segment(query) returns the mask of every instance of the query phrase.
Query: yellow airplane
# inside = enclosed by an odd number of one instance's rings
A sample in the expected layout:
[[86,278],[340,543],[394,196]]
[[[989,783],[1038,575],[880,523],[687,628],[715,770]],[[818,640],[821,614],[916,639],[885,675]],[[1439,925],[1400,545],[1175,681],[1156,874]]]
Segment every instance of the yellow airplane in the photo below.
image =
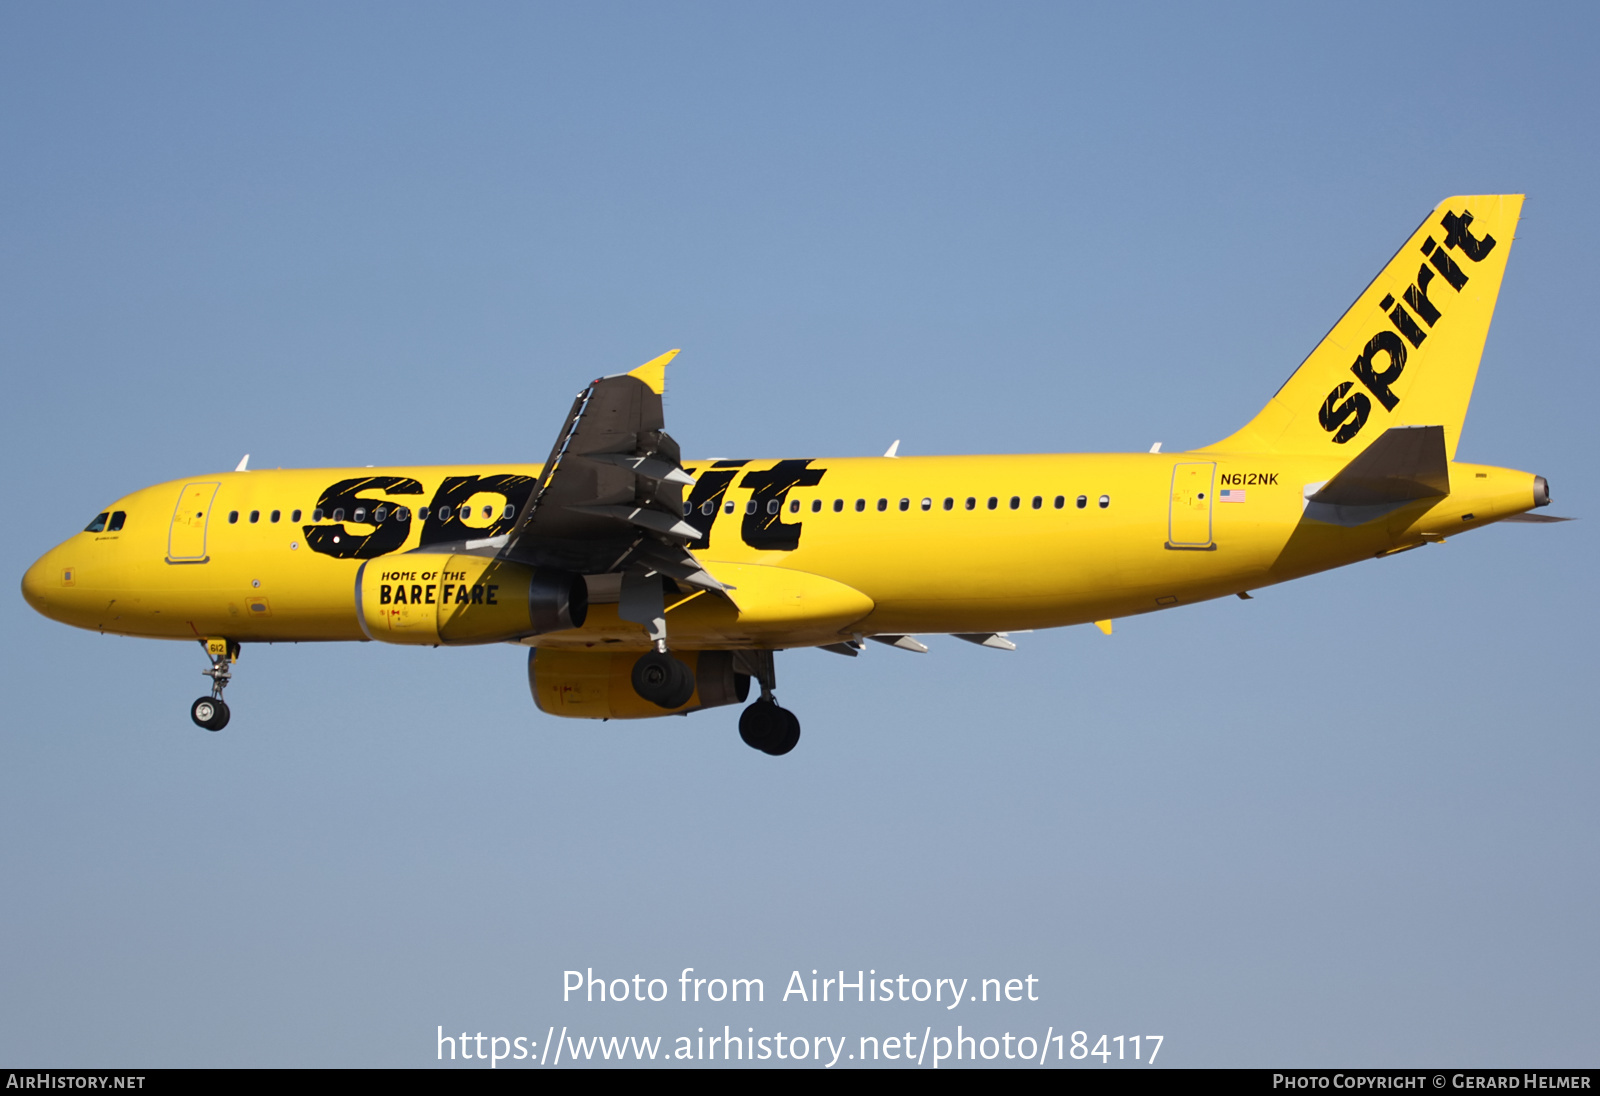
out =
[[664,369],[676,350],[581,391],[543,465],[248,471],[248,467],[151,486],[119,499],[26,571],[25,600],[48,618],[104,633],[200,641],[211,661],[212,692],[192,704],[194,723],[218,731],[230,718],[223,694],[242,643],[359,640],[431,646],[514,642],[530,647],[529,682],[537,706],[551,715],[608,719],[676,714],[747,701],[752,677],[761,691],[739,720],[743,741],[772,755],[786,754],[799,739],[799,721],[776,703],[773,651],[812,646],[853,656],[868,639],[926,652],[916,635],[941,634],[1008,650],[1010,632],[1095,622],[1109,634],[1112,619],[1218,598],[1415,547],[1500,520],[1557,521],[1528,513],[1550,502],[1547,481],[1529,473],[1453,460],[1523,199],[1503,195],[1452,197],[1436,208],[1256,417],[1219,443],[1185,453],[915,457],[687,461],[663,428]]

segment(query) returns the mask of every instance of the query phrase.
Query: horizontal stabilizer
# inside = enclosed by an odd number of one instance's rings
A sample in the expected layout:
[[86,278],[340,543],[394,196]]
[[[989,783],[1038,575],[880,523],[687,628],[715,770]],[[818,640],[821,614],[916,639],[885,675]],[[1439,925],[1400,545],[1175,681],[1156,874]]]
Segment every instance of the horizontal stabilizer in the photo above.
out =
[[1450,489],[1444,427],[1436,425],[1390,428],[1363,450],[1322,488],[1310,497],[1308,501],[1340,506],[1368,506],[1394,504],[1449,495]]
[[1528,512],[1509,515],[1498,520],[1503,522],[1539,524],[1567,522],[1576,519],[1551,515],[1544,515]]

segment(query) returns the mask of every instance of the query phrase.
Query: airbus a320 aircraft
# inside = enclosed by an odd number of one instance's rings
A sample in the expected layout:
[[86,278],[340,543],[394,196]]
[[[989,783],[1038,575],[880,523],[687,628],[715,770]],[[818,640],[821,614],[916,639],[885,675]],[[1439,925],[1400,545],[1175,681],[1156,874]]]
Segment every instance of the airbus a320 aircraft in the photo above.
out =
[[1451,197],[1431,214],[1256,417],[1213,446],[1177,453],[686,461],[663,427],[662,393],[670,352],[630,372],[596,380],[578,395],[543,465],[246,471],[171,481],[120,498],[27,570],[23,596],[46,617],[105,633],[200,641],[211,661],[212,691],[192,704],[193,722],[215,732],[230,720],[223,693],[243,643],[356,639],[434,647],[510,642],[529,646],[529,684],[537,707],[553,715],[602,719],[659,716],[745,702],[754,678],[760,693],[738,720],[746,744],[777,756],[796,746],[799,721],[775,702],[774,651],[811,646],[854,656],[867,639],[925,652],[916,635],[947,634],[991,648],[1011,649],[1010,632],[1111,620],[1227,596],[1426,544],[1498,521],[1555,521],[1529,512],[1550,502],[1547,481],[1529,473],[1453,460],[1522,202],[1522,195]]

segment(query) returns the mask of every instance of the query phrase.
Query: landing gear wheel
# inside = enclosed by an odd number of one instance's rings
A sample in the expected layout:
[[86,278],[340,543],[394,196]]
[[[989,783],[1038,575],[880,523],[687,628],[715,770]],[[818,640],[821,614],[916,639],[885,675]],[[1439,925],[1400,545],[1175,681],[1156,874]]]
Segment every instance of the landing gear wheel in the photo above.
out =
[[191,717],[195,724],[210,731],[219,731],[227,725],[231,713],[226,703],[219,698],[201,697],[195,701],[191,707]]
[[800,724],[795,714],[764,698],[752,704],[742,712],[739,723],[740,737],[747,745],[773,756],[781,756],[791,751],[798,742],[800,735]]
[[631,678],[634,689],[639,696],[665,709],[675,709],[689,702],[694,693],[695,683],[693,673],[686,664],[662,652],[654,651],[640,657],[633,667]]

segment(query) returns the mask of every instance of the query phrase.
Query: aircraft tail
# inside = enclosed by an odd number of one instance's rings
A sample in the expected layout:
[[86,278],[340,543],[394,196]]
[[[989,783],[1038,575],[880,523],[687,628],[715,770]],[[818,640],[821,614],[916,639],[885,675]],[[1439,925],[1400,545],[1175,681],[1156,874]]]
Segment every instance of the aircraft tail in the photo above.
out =
[[1453,460],[1523,202],[1523,195],[1453,196],[1437,207],[1257,416],[1235,434],[1206,448],[1218,452],[1333,454],[1350,460],[1392,427],[1442,426],[1447,459]]

